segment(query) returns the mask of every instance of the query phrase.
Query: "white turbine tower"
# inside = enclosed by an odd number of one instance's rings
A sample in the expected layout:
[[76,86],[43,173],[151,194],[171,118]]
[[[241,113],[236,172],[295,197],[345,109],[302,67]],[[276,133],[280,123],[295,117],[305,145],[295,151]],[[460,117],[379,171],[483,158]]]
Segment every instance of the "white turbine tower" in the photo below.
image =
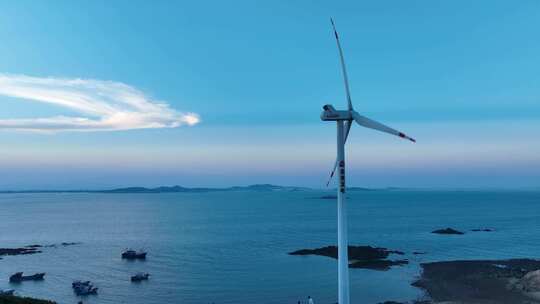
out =
[[346,188],[345,183],[345,165],[344,148],[351,127],[354,121],[361,126],[388,133],[394,135],[416,142],[413,138],[409,137],[403,133],[361,115],[353,109],[350,93],[347,74],[342,50],[337,32],[333,20],[331,20],[339,52],[341,65],[344,81],[346,95],[348,106],[348,110],[336,110],[333,106],[328,104],[323,106],[324,110],[321,115],[322,121],[336,121],[337,125],[337,157],[336,162],[330,176],[329,183],[333,176],[337,167],[339,167],[339,184],[337,188],[338,246],[338,304],[349,304],[350,300],[349,289],[348,255],[347,216],[346,198],[345,195]]

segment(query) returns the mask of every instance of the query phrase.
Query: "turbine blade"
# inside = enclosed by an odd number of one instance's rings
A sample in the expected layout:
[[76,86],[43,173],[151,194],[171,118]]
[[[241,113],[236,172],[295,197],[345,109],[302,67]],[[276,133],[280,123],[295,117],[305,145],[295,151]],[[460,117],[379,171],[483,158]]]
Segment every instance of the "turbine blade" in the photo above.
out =
[[348,105],[348,110],[352,111],[353,109],[350,93],[348,79],[345,62],[343,52],[340,44],[339,37],[333,20],[331,17],[331,22],[334,32],[338,49],[339,51],[341,65],[345,88]]
[[332,170],[329,178],[326,184],[326,187],[328,187],[335,173],[335,171],[338,165],[338,163],[337,158],[334,165],[334,166]]
[[353,110],[352,115],[355,121],[360,125],[369,128],[387,133],[401,137],[409,140],[413,142],[416,142],[416,140],[408,136],[403,133],[396,130],[378,122],[370,119],[358,113],[354,111]]
[[344,139],[344,144],[346,143],[349,133],[353,123],[352,124],[352,120],[350,120],[346,122],[346,125]]
[[[352,120],[346,122],[345,134],[344,138],[344,142],[346,143],[350,130],[353,124]],[[335,171],[338,165],[338,163],[337,158],[334,165],[329,178],[326,184],[326,187],[328,187],[335,173]]]

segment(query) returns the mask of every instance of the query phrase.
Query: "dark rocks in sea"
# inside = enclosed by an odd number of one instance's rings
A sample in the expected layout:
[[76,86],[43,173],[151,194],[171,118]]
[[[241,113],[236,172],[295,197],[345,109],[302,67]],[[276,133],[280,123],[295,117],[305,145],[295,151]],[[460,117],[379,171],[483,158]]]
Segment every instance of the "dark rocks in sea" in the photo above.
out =
[[34,245],[30,245],[24,246],[27,248],[40,248],[44,246],[37,244],[32,244]]
[[413,254],[414,255],[423,255],[428,253],[426,252],[418,251],[414,251]]
[[540,269],[540,260],[526,259],[511,259],[509,260],[482,260],[454,261],[425,263],[421,264],[423,271],[420,279],[416,281],[411,285],[424,289],[431,299],[436,302],[449,301],[459,303],[521,304],[530,303],[537,303],[531,300],[531,294],[527,294],[528,290],[524,290],[523,286],[527,284],[527,280],[535,270]]
[[463,235],[464,233],[460,231],[456,230],[452,228],[446,228],[444,229],[440,229],[432,231],[432,233],[437,234],[458,235]]
[[59,246],[63,246],[63,247],[76,245],[83,244],[80,242],[63,242],[59,244],[52,244],[41,246],[44,247],[53,248],[57,248]]
[[[394,253],[396,254],[403,255],[404,253],[400,251],[394,251],[384,248],[368,246],[348,246],[348,253],[349,259],[354,260],[371,260],[382,259],[387,258],[390,253]],[[325,256],[337,259],[338,253],[337,246],[327,246],[323,247],[314,249],[303,249],[299,250],[289,253],[291,255],[316,255]]]
[[[18,248],[0,248],[0,256],[6,255],[10,256],[19,255],[32,254],[41,253],[41,251],[37,249],[39,247],[32,247],[26,246],[28,247]],[[30,246],[34,246],[36,245],[32,245]]]
[[471,231],[476,232],[492,232],[495,230],[488,228],[478,228],[476,229],[471,229]]
[[[0,248],[0,256],[10,256],[21,255],[41,253],[41,249],[44,248],[54,248],[58,246],[57,244],[44,245],[38,244],[32,244],[19,248]],[[58,245],[65,246],[69,246],[81,244],[80,242],[63,242]]]
[[81,242],[62,242],[61,245],[64,246],[68,246],[77,245],[81,244]]
[[[397,266],[407,264],[408,260],[388,260],[387,257],[391,254],[403,255],[404,253],[400,251],[383,248],[367,246],[348,246],[349,266],[351,268],[361,268],[377,270],[388,270],[392,266]],[[316,255],[329,257],[337,259],[338,254],[338,250],[336,246],[327,246],[322,248],[312,249],[304,249],[288,253],[291,255]]]

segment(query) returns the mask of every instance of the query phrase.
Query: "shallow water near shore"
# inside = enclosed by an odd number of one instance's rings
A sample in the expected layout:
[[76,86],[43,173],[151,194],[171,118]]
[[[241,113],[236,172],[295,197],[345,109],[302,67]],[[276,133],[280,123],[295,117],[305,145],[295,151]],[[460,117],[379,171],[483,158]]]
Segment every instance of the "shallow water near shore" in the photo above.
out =
[[[320,247],[336,243],[336,205],[334,200],[317,198],[329,192],[266,192],[233,192],[144,194],[56,193],[40,194],[0,194],[0,247],[15,247],[36,244],[58,244],[64,242],[83,242],[77,245],[43,248],[43,253],[20,256],[7,256],[0,260],[0,289],[15,289],[21,295],[50,299],[62,303],[75,303],[80,299],[73,294],[71,283],[75,279],[92,280],[99,288],[99,295],[82,298],[85,303],[294,303],[310,295],[319,303],[335,303],[337,299],[337,263],[333,259],[317,256],[291,256],[286,253],[299,249]],[[353,303],[374,303],[387,300],[410,300],[421,296],[423,292],[409,285],[420,273],[419,262],[466,259],[540,258],[540,234],[538,230],[540,203],[540,191],[360,191],[348,193],[350,245],[369,245],[404,251],[405,257],[412,263],[386,271],[351,269],[351,295]],[[15,285],[8,282],[8,276],[17,271],[29,273],[47,272],[43,282],[25,282]],[[126,247],[145,248],[149,252],[147,261],[127,261],[120,258],[121,251]],[[449,226],[467,233],[464,235],[436,235],[429,231]],[[129,277],[139,271],[151,273],[150,281],[135,284],[130,282]],[[470,232],[476,228],[493,228],[495,232]],[[413,251],[428,252],[423,255],[412,255]]]

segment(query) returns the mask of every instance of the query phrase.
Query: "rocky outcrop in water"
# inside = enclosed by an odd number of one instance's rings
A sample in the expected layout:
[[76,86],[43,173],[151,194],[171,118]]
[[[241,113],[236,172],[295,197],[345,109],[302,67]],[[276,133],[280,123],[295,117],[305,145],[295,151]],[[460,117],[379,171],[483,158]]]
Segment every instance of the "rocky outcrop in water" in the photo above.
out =
[[0,248],[0,256],[4,256],[5,255],[10,256],[19,255],[34,254],[43,252],[39,250],[38,251],[37,247],[24,247],[20,248]]
[[81,242],[63,242],[59,245],[66,246],[78,245],[82,243]]
[[495,230],[488,228],[478,228],[476,229],[471,229],[471,231],[476,232],[492,232]]
[[437,234],[455,235],[462,235],[465,233],[460,231],[459,231],[452,228],[446,228],[444,229],[440,229],[432,231],[432,233]]
[[81,244],[80,242],[63,242],[59,244],[51,244],[45,245],[37,244],[33,244],[18,248],[0,248],[0,256],[8,256],[23,255],[41,253],[41,249],[44,248],[54,248],[60,246],[69,246]]
[[[395,250],[389,250],[385,248],[366,246],[348,246],[349,266],[351,268],[360,268],[378,270],[388,270],[390,267],[408,264],[408,260],[404,259],[398,260],[387,260],[388,256],[391,254],[403,255],[403,252]],[[322,248],[312,249],[304,249],[288,253],[291,255],[315,255],[324,256],[337,259],[338,254],[338,250],[336,246],[327,246]]]

